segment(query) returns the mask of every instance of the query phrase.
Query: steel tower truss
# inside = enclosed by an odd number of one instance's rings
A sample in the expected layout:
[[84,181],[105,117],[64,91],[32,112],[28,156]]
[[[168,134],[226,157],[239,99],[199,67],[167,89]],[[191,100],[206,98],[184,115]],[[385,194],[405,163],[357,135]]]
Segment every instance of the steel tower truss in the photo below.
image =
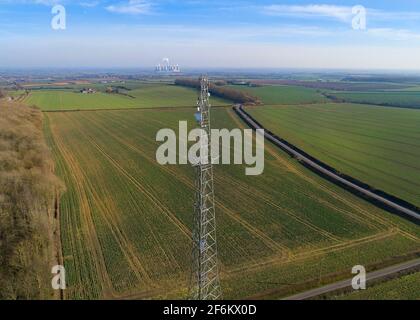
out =
[[213,169],[211,158],[211,130],[209,92],[209,81],[205,75],[200,78],[201,87],[200,96],[197,104],[198,106],[197,120],[202,130],[202,134],[208,136],[200,138],[201,146],[208,149],[208,161],[200,161],[196,166],[196,193],[193,230],[192,275],[190,291],[190,298],[194,300],[217,300],[222,298],[219,276],[216,234],[216,226],[214,196]]

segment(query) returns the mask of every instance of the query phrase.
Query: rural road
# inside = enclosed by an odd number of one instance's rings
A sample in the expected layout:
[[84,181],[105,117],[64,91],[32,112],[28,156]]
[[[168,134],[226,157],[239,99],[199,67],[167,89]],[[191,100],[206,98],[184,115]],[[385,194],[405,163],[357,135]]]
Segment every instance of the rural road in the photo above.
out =
[[[390,200],[356,184],[348,180],[320,165],[303,154],[292,148],[277,137],[265,130],[264,135],[266,139],[287,152],[297,159],[297,160],[306,165],[314,170],[347,187],[350,189],[386,206],[395,210],[401,214],[409,217],[417,222],[420,222],[420,214],[395,202]],[[246,112],[243,109],[242,105],[236,105],[234,108],[235,112],[253,129],[264,129],[259,123]]]
[[[341,289],[351,287],[351,283],[352,279],[348,279],[343,281],[338,282],[318,288],[301,293],[282,299],[284,300],[302,300],[311,298]],[[420,258],[415,260],[414,260],[393,266],[380,270],[369,273],[367,273],[366,277],[367,285],[367,289],[369,286],[369,281],[386,277],[393,274],[420,266]]]

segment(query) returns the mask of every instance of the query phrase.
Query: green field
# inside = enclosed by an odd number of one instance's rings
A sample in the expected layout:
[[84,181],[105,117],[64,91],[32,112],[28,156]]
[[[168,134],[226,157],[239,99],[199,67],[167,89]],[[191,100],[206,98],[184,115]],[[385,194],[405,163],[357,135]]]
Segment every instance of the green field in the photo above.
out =
[[363,105],[341,104],[323,104],[308,106],[288,106],[249,108],[249,112],[267,128],[317,158],[344,173],[352,176],[374,187],[399,197],[420,207],[420,167],[419,163],[420,153],[420,112],[416,110],[382,107],[371,107]]
[[18,91],[14,90],[12,91],[6,91],[7,95],[7,96],[14,97],[20,97],[18,96],[22,95],[23,92],[22,91]]
[[[60,203],[61,236],[68,288],[65,292],[66,298],[181,298],[186,296],[190,262],[190,243],[194,194],[194,169],[189,166],[160,166],[156,163],[155,154],[157,147],[155,137],[158,130],[165,127],[177,129],[179,119],[194,122],[191,111],[174,109],[162,110],[116,110],[89,112],[67,112],[45,113],[45,131],[56,160],[56,169],[68,188]],[[392,263],[408,254],[420,251],[420,228],[415,225],[372,206],[311,173],[284,154],[266,144],[265,173],[258,177],[245,176],[243,166],[216,166],[215,181],[219,250],[224,298],[231,299],[250,297],[258,298],[283,296],[340,278],[348,278],[353,265],[362,264],[368,267]],[[215,127],[232,128],[244,126],[229,108],[213,109],[213,122]]]
[[366,290],[357,291],[333,297],[331,299],[348,300],[416,300],[420,299],[420,272],[404,275],[401,277],[369,286],[369,284]]
[[259,97],[265,105],[288,104],[300,104],[298,103],[307,104],[324,102],[328,101],[324,96],[315,89],[294,86],[290,86],[270,85],[259,87],[248,87],[235,85],[230,87],[250,93],[251,95]]
[[373,92],[335,92],[330,94],[334,96],[347,102],[366,104],[373,104],[391,106],[401,107],[408,108],[420,108],[420,91],[412,91],[406,90],[404,91],[395,91]]
[[[195,90],[171,85],[151,84],[138,86],[135,90],[122,90],[120,94],[108,94],[103,92],[99,92],[92,94],[84,94],[69,90],[33,90],[25,100],[28,105],[35,105],[46,111],[69,110],[117,109],[128,108],[178,107],[189,107],[195,106],[194,102],[197,98],[197,94]],[[212,101],[213,105],[228,105],[229,101],[215,98]]]

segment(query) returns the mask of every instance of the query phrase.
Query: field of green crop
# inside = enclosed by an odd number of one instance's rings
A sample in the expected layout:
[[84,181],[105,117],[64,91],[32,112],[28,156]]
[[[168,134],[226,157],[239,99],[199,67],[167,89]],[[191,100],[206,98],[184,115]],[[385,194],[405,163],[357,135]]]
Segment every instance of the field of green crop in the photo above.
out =
[[265,107],[248,109],[251,114],[270,130],[314,156],[344,173],[352,176],[374,187],[399,197],[420,207],[420,167],[419,163],[420,153],[420,112],[416,110],[384,107],[371,107],[363,105],[343,104],[321,104],[323,105]]
[[[189,276],[192,216],[194,197],[194,169],[189,166],[159,166],[154,155],[158,146],[155,137],[158,130],[164,128],[177,129],[179,120],[194,122],[191,111],[174,109],[162,110],[115,110],[88,112],[67,112],[45,113],[45,131],[56,160],[56,170],[68,187],[60,203],[61,236],[68,288],[65,292],[66,298],[185,298]],[[354,264],[362,264],[368,266],[390,263],[406,254],[420,251],[420,227],[380,210],[316,176],[270,145],[266,145],[265,172],[260,176],[245,176],[244,166],[215,166],[215,177],[217,221],[222,283],[225,299],[272,296],[280,297],[342,277],[348,277]],[[213,122],[215,127],[232,128],[244,126],[229,108],[213,109]]]
[[12,90],[13,91],[8,91],[6,92],[7,96],[14,97],[20,97],[18,96],[22,95],[23,92],[22,91]]
[[251,95],[259,97],[262,102],[266,105],[287,104],[298,104],[300,103],[305,104],[325,102],[328,100],[324,96],[315,89],[308,88],[302,87],[292,86],[270,85],[258,87],[248,87],[235,85],[230,87],[237,89],[245,91],[251,94]]
[[[152,84],[139,86],[135,89],[127,91],[122,89],[122,94],[108,94],[103,92],[99,92],[92,94],[83,94],[78,92],[67,90],[33,90],[25,100],[27,104],[39,106],[43,111],[70,110],[114,109],[131,108],[175,107],[186,107],[195,106],[194,102],[197,98],[197,93],[192,89],[170,85]],[[213,98],[213,105],[228,105],[229,101]]]
[[[172,85],[147,84],[129,91],[123,91],[127,94],[136,98],[135,100],[141,101],[143,107],[148,107],[156,105],[161,106],[194,106],[198,95],[196,90],[188,88]],[[212,105],[216,106],[219,105],[230,105],[232,102],[216,97],[212,97]]]
[[420,299],[420,272],[410,274],[391,280],[368,286],[366,290],[356,291],[346,294],[333,297],[333,299],[348,300],[416,300]]
[[334,96],[347,102],[373,104],[391,106],[401,107],[408,108],[420,108],[420,91],[411,91],[408,90],[404,91],[395,91],[373,92],[335,92],[330,94]]

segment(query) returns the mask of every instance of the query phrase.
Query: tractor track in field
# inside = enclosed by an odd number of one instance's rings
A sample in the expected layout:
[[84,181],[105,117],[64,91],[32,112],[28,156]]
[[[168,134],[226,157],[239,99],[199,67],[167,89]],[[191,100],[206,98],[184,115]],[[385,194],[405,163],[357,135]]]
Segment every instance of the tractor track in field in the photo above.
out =
[[[312,120],[310,125],[316,128],[318,127],[321,128],[328,129],[335,132],[340,132],[345,135],[352,135],[360,137],[363,140],[351,138],[347,138],[347,141],[360,143],[366,146],[366,150],[372,145],[365,142],[366,138],[378,140],[384,142],[388,142],[397,143],[400,145],[405,145],[411,148],[419,146],[412,143],[405,142],[387,138],[383,138],[373,135],[369,134],[365,134],[342,129],[342,127],[336,125],[332,126],[327,125],[324,123],[334,123],[334,121],[330,120],[316,118]],[[394,162],[402,166],[406,167],[406,166],[413,169],[420,170],[420,166],[413,166],[403,162],[398,161],[398,159],[393,159],[385,157],[382,157],[376,153],[374,154],[349,147],[340,145],[340,147],[344,147],[350,151],[355,151],[370,156],[375,156],[375,158],[382,159],[390,162]],[[288,116],[288,123],[291,127],[300,125],[299,119],[298,115],[294,116],[290,116],[290,113]],[[400,153],[402,150],[383,146],[379,147],[384,150]],[[341,138],[341,135],[329,133],[329,137],[336,137]],[[316,139],[320,139],[320,137],[316,135],[312,134],[307,135]],[[416,157],[417,155],[408,151],[404,153]],[[413,137],[409,137],[405,136],[406,139],[413,139]],[[330,142],[334,145],[337,143]],[[351,125],[354,127],[354,124]]]
[[114,203],[109,200],[105,206],[92,184],[88,179],[84,178],[83,181],[87,187],[86,191],[89,191],[96,206],[98,206],[104,214],[101,215],[109,229],[114,238],[118,244],[125,258],[131,269],[134,273],[136,277],[139,282],[145,282],[150,285],[152,282],[144,268],[140,262],[137,255],[134,247],[130,243],[122,229],[117,226],[121,225],[118,218],[115,214],[110,208],[114,206]]
[[[257,272],[268,267],[285,265],[291,263],[302,261],[319,256],[322,256],[326,254],[343,250],[373,242],[383,240],[400,234],[400,230],[394,230],[392,231],[388,231],[352,241],[352,245],[344,244],[339,244],[314,250],[300,254],[286,260],[278,256],[263,260],[257,263],[247,263],[227,271],[226,269],[221,276],[226,279],[237,275],[238,273],[246,275],[245,274]],[[121,300],[132,299],[142,299],[155,297],[160,294],[169,292],[159,288],[156,289],[144,290],[138,293],[122,294],[115,298]]]
[[[148,111],[170,111],[191,110],[196,108],[196,106],[165,106],[161,107],[135,107],[113,108],[104,108],[82,109],[76,107],[73,109],[66,109],[46,110],[42,110],[43,113],[62,113],[83,112],[102,112],[111,111],[109,112],[116,111],[137,111],[141,110]],[[216,105],[211,107],[220,109],[227,108],[231,108],[231,105]]]
[[103,213],[102,216],[112,235],[118,244],[126,260],[140,284],[143,280],[148,285],[152,285],[152,281],[139,259],[136,248],[131,243],[121,227],[121,223],[119,217],[115,214],[116,211],[114,202],[105,200],[106,204],[104,203],[104,199],[101,199],[99,195],[87,179],[86,184],[88,186],[95,204],[100,210]]
[[[368,221],[358,215],[343,209],[339,209],[340,212],[345,213],[352,218],[360,223],[367,225],[374,229],[380,230],[377,224],[378,222],[386,228],[394,227],[392,223],[379,216],[369,212],[352,201],[347,199],[326,185],[319,183],[300,170],[294,165],[279,155],[278,150],[275,150],[273,146],[265,144],[266,149],[276,160],[280,162],[282,168],[286,167],[289,171],[306,181],[316,188],[325,192],[341,202],[345,204],[373,222]],[[244,124],[235,115],[231,109],[228,112],[230,116],[241,129],[245,128]],[[332,204],[328,205],[333,209],[337,211],[337,207]],[[322,203],[322,199],[316,199],[317,201]],[[312,198],[314,197],[305,193],[304,194]]]
[[[329,169],[324,168],[318,164],[314,163],[314,161],[309,159],[304,155],[294,150],[288,146],[284,146],[284,148],[294,154],[298,159],[301,162],[306,166],[310,167],[312,171],[324,173],[337,184],[343,183],[345,186],[354,191],[354,195],[360,198],[360,193],[363,193],[367,198],[371,199],[371,204],[377,206],[377,204],[372,202],[376,201],[380,202],[385,206],[399,212],[404,216],[416,220],[417,215],[420,220],[420,214],[413,212],[412,210],[398,204],[391,200],[385,198],[370,191],[365,188],[355,184],[333,172]],[[373,215],[365,211],[365,216],[369,217],[383,224],[390,226],[394,225],[393,223],[378,217],[377,215]],[[261,126],[242,109],[235,107],[235,112],[238,112],[242,116],[246,117],[257,126]],[[271,137],[270,139],[279,139],[274,137],[270,133],[266,131],[265,134],[266,137]]]
[[[339,155],[335,153],[329,152],[328,148],[317,146],[312,145],[314,144],[308,144],[308,147],[316,148],[318,152],[328,156],[329,161],[334,161],[337,163],[342,163],[346,165],[348,170],[352,169],[358,172],[359,176],[368,175],[374,172],[381,174],[382,177],[377,179],[389,185],[389,187],[398,188],[398,187],[403,191],[408,193],[412,193],[412,189],[417,190],[420,186],[420,184],[413,182],[406,178],[378,168],[373,165],[369,165],[366,163],[360,163],[349,160],[349,157],[344,158]],[[419,169],[413,166],[410,166],[401,162],[387,158],[379,156],[377,156],[378,161],[383,161],[399,165],[400,168],[408,167],[411,169],[419,171]],[[354,149],[335,143],[334,145],[338,147],[342,147],[348,151],[356,151],[371,158],[375,155],[355,149]],[[398,181],[406,183],[411,185],[411,187],[399,187]],[[306,136],[315,136],[309,134]]]
[[116,210],[110,210],[114,207],[114,203],[111,201],[107,201],[106,206],[94,187],[92,186],[90,181],[86,177],[82,180],[86,187],[85,192],[89,191],[95,204],[100,210],[103,214],[101,215],[109,229],[114,238],[118,244],[125,258],[131,269],[134,273],[136,277],[139,282],[144,281],[149,285],[151,285],[152,281],[139,260],[137,255],[136,250],[130,242],[120,226],[121,224],[119,219],[117,215],[115,215]]
[[[292,254],[289,248],[278,243],[269,237],[263,232],[247,222],[238,214],[226,207],[221,203],[216,201],[216,203],[227,215],[240,224],[252,234],[261,240],[265,245],[279,254],[259,262],[243,265],[224,272],[227,277],[238,272],[244,272],[256,270],[272,265],[281,265],[291,262],[303,260],[333,252],[342,250],[367,243],[381,240],[398,234],[415,241],[419,241],[419,239],[408,232],[393,228],[394,224],[375,214],[370,213],[365,209],[350,200],[348,200],[336,192],[330,189],[327,185],[321,186],[290,163],[277,154],[279,152],[270,146],[265,146],[270,148],[270,153],[277,159],[281,161],[278,165],[282,164],[292,172],[317,186],[317,188],[322,189],[369,219],[369,224],[379,230],[379,227],[373,223],[375,222],[389,229],[371,236],[353,240],[343,241],[327,231],[313,225],[315,231],[322,234],[331,240],[340,242],[330,246],[318,248],[302,252],[296,252]],[[145,186],[133,176],[115,159],[98,144],[93,137],[79,128],[79,131],[86,137],[90,144],[98,150],[108,161],[113,166],[141,191],[160,209],[162,208],[154,202],[155,197],[150,198]],[[78,191],[81,207],[85,208],[86,204],[89,206],[86,197],[82,201],[80,193],[87,193],[82,183],[86,179],[79,176],[84,174],[79,170],[73,170],[75,165],[77,166],[77,161],[73,159],[71,155],[65,156],[63,152],[64,142],[60,140],[60,148],[57,143],[58,149],[72,169],[71,174],[75,182],[75,186]],[[127,294],[117,294],[112,291],[112,283],[107,273],[110,287],[104,288],[105,296],[118,299],[135,298],[147,298],[164,292],[162,288],[139,289],[139,293]],[[114,231],[111,225],[120,225],[120,223],[108,206],[102,205],[101,210],[105,213],[104,216],[109,216],[111,222],[104,217],[115,239],[120,238],[119,244],[128,248],[128,244],[129,240],[123,235],[116,235],[120,232],[118,226]],[[109,135],[123,145],[140,155],[151,163],[156,163],[155,159],[147,155],[147,153],[128,141],[113,133],[108,129]],[[162,166],[161,169],[177,179],[193,191],[196,187],[190,179],[178,171],[167,166]],[[244,184],[240,181],[230,181],[225,177],[215,179],[216,181],[225,182],[227,181],[243,191],[250,191],[249,187],[244,188]],[[336,208],[333,204],[329,203],[329,207],[356,217],[358,221],[362,221],[366,225],[366,221],[358,215],[347,211],[343,209]],[[277,205],[261,192],[257,190],[258,196],[263,195],[263,200],[278,209],[284,211],[285,209]],[[179,223],[187,229],[185,230],[169,217],[167,212],[162,211],[182,232],[190,230],[174,216]],[[138,268],[143,273],[138,265],[139,261],[132,261],[126,258],[134,272]],[[136,248],[130,247],[128,254],[122,250],[124,254],[134,257]],[[309,227],[303,219],[292,214],[292,218]],[[84,218],[89,231],[92,227],[93,221],[89,222],[87,217]],[[94,192],[93,197],[96,203],[100,203],[99,195]],[[95,241],[90,241],[93,248],[96,246]],[[90,117],[86,116],[87,121],[94,122]],[[89,183],[87,186],[92,193],[92,187]],[[312,195],[305,194],[315,200],[322,200],[320,199],[314,199]],[[234,116],[230,109],[228,111],[229,115]],[[89,209],[87,214],[91,216],[92,212]],[[164,204],[159,203],[163,208],[167,208]],[[134,288],[129,291],[134,292],[138,289]],[[238,118],[234,117],[235,121],[240,122]],[[324,201],[323,204],[327,205],[328,201]],[[287,252],[287,257],[285,258],[284,252]],[[97,271],[99,267],[95,261]],[[161,121],[153,120],[161,124]],[[54,138],[60,135],[54,134]],[[150,139],[150,137],[144,136],[144,138]],[[94,237],[98,239],[95,232]],[[255,192],[254,187],[251,192]],[[100,262],[99,269],[102,268]],[[119,118],[120,122],[124,119]],[[105,276],[100,273],[101,277]],[[187,236],[191,235],[183,233]],[[332,237],[327,236],[328,233]],[[285,213],[290,216],[286,211]]]
[[[412,221],[418,225],[420,221],[420,213],[414,205],[403,201],[383,192],[378,192],[365,184],[348,176],[344,176],[335,169],[330,167],[316,159],[310,156],[303,151],[276,136],[269,131],[264,131],[264,137],[281,149],[287,152],[291,155],[296,158],[305,166],[316,173],[332,181],[336,184],[348,190],[361,198],[369,201],[373,204],[384,208],[393,213],[397,212],[401,216]],[[263,128],[257,121],[244,111],[242,105],[234,107],[235,112],[253,129]]]
[[[255,227],[251,224],[244,220],[239,214],[228,208],[218,200],[216,198],[215,204],[224,211],[233,219],[244,227],[252,234],[257,237],[262,241],[270,248],[275,251],[284,253],[284,251],[288,252],[290,250],[288,248],[278,243],[269,237],[263,232]],[[151,163],[156,165],[156,159],[150,157],[146,153],[127,141],[108,131],[111,136],[119,142],[140,155]],[[167,166],[161,166],[161,169],[173,176],[181,182],[192,190],[195,190],[195,185],[191,181],[180,174],[175,170]],[[147,139],[150,137],[144,136],[142,137]]]
[[[118,227],[119,223],[119,219],[111,209],[113,203],[108,203],[109,206],[105,206],[97,193],[88,180],[85,183],[91,193],[96,205],[99,207],[104,214],[102,216],[109,228],[109,229],[117,242],[130,267],[135,274],[138,280],[142,280],[146,282],[146,285],[153,287],[153,283],[148,274],[141,263],[138,258],[137,250],[130,242],[122,229]],[[78,131],[85,136],[88,141],[103,155],[105,155],[97,144],[84,132],[79,127]],[[117,293],[113,292],[111,297],[118,297]],[[168,261],[173,261],[169,257],[167,257]],[[107,160],[111,160],[108,157]]]
[[[383,234],[389,235],[395,233],[395,231],[389,230],[369,237],[361,238],[354,240],[350,240],[344,241],[338,244],[318,249],[307,251],[309,253],[314,253],[321,252],[321,254],[328,250],[332,250],[336,251],[337,249],[341,250],[352,246],[356,243],[370,242],[375,240],[383,238]],[[151,159],[148,155],[137,147],[133,145],[126,140],[122,139],[115,134],[111,134],[113,138],[134,151],[138,153],[143,157],[148,160],[154,163],[156,159]],[[178,173],[174,170],[169,167],[161,167],[166,171],[177,178],[179,180],[192,189],[195,188],[192,182]],[[290,249],[286,247],[283,247],[283,250],[287,250],[289,252],[288,256],[290,259]],[[278,261],[280,259],[284,260],[282,255],[276,257],[275,260]],[[222,206],[223,209],[231,211],[227,208]],[[359,209],[356,211],[361,211],[361,208],[357,207]],[[150,137],[144,136],[147,140]],[[305,253],[305,258],[309,254]],[[240,220],[238,222],[242,224]],[[302,173],[299,174],[303,175]]]
[[[134,151],[139,153],[145,158],[150,161],[154,163],[156,159],[152,159],[137,147],[133,145],[113,134],[114,138]],[[175,176],[181,181],[188,186],[193,189],[195,187],[189,179],[186,179],[175,171],[168,167],[163,167],[163,169]],[[379,218],[375,215],[373,216],[363,209],[358,206],[353,204],[352,202],[348,203],[344,198],[335,193],[334,194],[339,200],[343,201],[362,214],[367,212],[370,219],[375,219]],[[347,240],[338,245],[343,249],[346,245],[350,246],[357,240]],[[315,181],[309,178],[301,172],[298,172],[300,176],[310,180],[315,185]],[[236,214],[230,210],[222,205],[221,207],[226,210],[232,214]],[[289,163],[287,163],[289,167],[295,171],[297,171],[295,167]],[[290,249],[282,245],[283,249],[288,251],[290,256]],[[274,152],[277,157],[280,157],[277,152],[272,150],[273,154]],[[323,191],[327,191],[331,194],[332,191],[328,188]],[[359,217],[359,221],[366,223],[366,221]],[[329,248],[333,248],[337,246],[337,245],[326,247]],[[382,232],[377,234],[379,237],[384,233]],[[162,123],[157,120],[154,121],[162,125]],[[146,136],[142,137],[146,139],[150,138]],[[390,228],[388,223],[386,227]],[[274,241],[270,237],[269,240]],[[283,158],[282,161],[286,162]],[[240,222],[242,225],[242,221],[237,221]],[[384,231],[387,233],[390,231]],[[279,258],[277,256],[277,261]],[[352,214],[356,216],[358,215]]]
[[259,191],[255,188],[248,186],[243,183],[236,180],[229,179],[223,178],[216,179],[225,183],[229,183],[235,186],[243,192],[246,193],[248,192],[254,195],[256,195],[266,203],[270,205],[271,207],[276,209],[285,214],[285,215],[303,225],[321,235],[333,241],[339,242],[344,240],[339,238],[325,230],[305,220],[294,213],[290,210],[283,207],[272,201],[272,199],[264,193]]
[[[288,248],[279,244],[270,238],[264,233],[240,217],[240,215],[225,206],[219,201],[216,200],[215,202],[217,206],[223,210],[228,216],[240,224],[248,230],[252,234],[258,238],[270,248],[275,251],[283,253],[289,250]],[[116,135],[112,133],[108,130],[108,134],[119,142],[135,152],[140,154],[144,158],[155,165],[157,159],[153,159],[146,154],[141,150],[135,146],[131,144],[125,140],[120,138]],[[176,172],[177,171],[172,169],[168,166],[162,166],[161,169],[165,171],[172,176],[173,176],[183,183],[192,190],[196,190],[194,184],[188,179]],[[144,137],[147,139],[149,137]]]
[[[151,288],[155,286],[144,268],[138,257],[137,250],[130,242],[122,229],[117,226],[120,225],[118,217],[110,209],[113,204],[108,202],[107,205],[102,204],[102,200],[100,200],[99,196],[87,178],[79,179],[81,184],[85,184],[84,191],[78,191],[83,192],[86,196],[90,193],[95,203],[103,214],[101,215],[114,238],[118,244],[128,264],[139,282]],[[113,290],[112,280],[109,280],[111,288],[103,292],[105,298],[114,298],[119,296],[119,294]],[[65,162],[69,162],[67,158]],[[79,130],[79,132],[84,133]]]
[[154,195],[144,188],[140,182],[130,174],[114,159],[102,148],[89,136],[86,135],[86,137],[91,144],[119,171],[130,181],[158,208],[162,211],[173,224],[177,226],[182,233],[187,237],[190,238],[191,232],[176,216],[173,212],[172,212],[154,196]]
[[248,273],[257,271],[265,268],[271,266],[279,265],[283,265],[294,262],[307,260],[318,256],[322,256],[331,253],[348,249],[369,243],[378,241],[398,235],[405,236],[398,230],[390,230],[370,236],[349,241],[345,243],[337,244],[316,249],[302,252],[298,252],[293,255],[290,259],[286,260],[282,260],[277,257],[271,257],[260,262],[256,263],[252,263],[240,266],[232,269],[226,272],[227,274],[244,273]]
[[[277,252],[281,251],[284,255],[285,250],[287,253],[289,250],[288,248],[279,244],[267,236],[261,231],[242,219],[239,215],[223,205],[220,202],[216,201],[216,204],[226,212],[232,219],[236,221],[248,230],[252,234],[257,237],[262,241],[269,247]],[[107,133],[111,135],[111,136],[122,144],[125,145],[145,158],[155,164],[155,159],[152,159],[149,157],[142,151],[136,147],[130,144],[125,140],[121,139],[117,136],[113,134],[110,134],[109,129]],[[168,167],[163,167],[167,172],[182,182],[193,190],[196,189],[192,182],[179,175],[173,170]],[[85,119],[92,120],[87,118]]]
[[[82,225],[84,238],[89,242],[89,246],[91,247],[96,258],[93,259],[97,273],[101,280],[100,286],[102,287],[102,293],[106,296],[112,296],[113,289],[112,282],[108,275],[105,261],[92,217],[92,213],[90,207],[83,184],[84,176],[77,164],[77,162],[66,149],[63,142],[60,137],[60,135],[55,132],[54,125],[51,125],[51,131],[55,133],[53,136],[54,142],[67,165],[71,168],[70,173],[75,187],[78,191],[77,195],[80,203],[80,212],[82,213],[81,217],[84,222]],[[71,235],[73,244],[79,241],[71,233]]]
[[[252,187],[241,182],[236,179],[229,179],[228,181],[224,178],[218,177],[220,176],[215,176],[214,180],[221,182],[227,182],[236,186],[242,189],[242,191],[247,192],[251,191],[252,194],[257,194],[264,199],[264,201],[274,208],[278,209],[291,218],[322,235],[331,240],[336,241],[341,241],[343,240],[309,222],[303,219],[297,215],[292,212],[292,211],[280,206],[272,201],[272,199],[261,192],[257,189]],[[157,120],[153,119],[153,121],[163,125],[165,124]],[[289,251],[288,247],[284,247],[285,249]]]

